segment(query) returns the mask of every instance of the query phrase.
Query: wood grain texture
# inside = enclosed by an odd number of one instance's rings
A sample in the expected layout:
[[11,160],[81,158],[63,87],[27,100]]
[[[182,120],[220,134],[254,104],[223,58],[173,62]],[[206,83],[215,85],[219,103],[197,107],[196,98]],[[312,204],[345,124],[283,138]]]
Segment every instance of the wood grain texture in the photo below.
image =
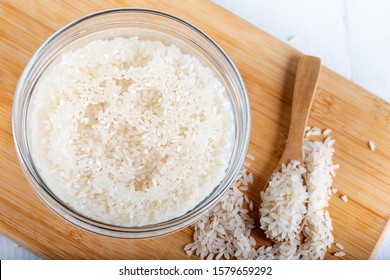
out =
[[[235,63],[244,79],[251,102],[252,122],[252,132],[249,152],[255,155],[256,161],[251,168],[256,183],[247,192],[257,205],[259,201],[259,193],[274,169],[283,151],[288,130],[295,73],[300,53],[216,5],[206,1],[161,1],[153,0],[131,1],[114,1],[110,0],[88,1],[2,0],[0,6],[0,79],[0,232],[43,258],[64,259],[190,259],[182,250],[184,245],[191,241],[192,229],[188,228],[174,234],[150,240],[122,240],[98,236],[75,227],[49,210],[35,194],[24,177],[16,157],[12,136],[11,121],[11,112],[13,93],[22,70],[35,50],[56,30],[80,16],[103,9],[118,7],[145,7],[167,12],[187,20],[206,32],[225,50]],[[340,191],[331,199],[329,210],[333,220],[335,240],[345,245],[346,259],[365,259],[369,258],[390,216],[390,105],[361,88],[323,67],[317,93],[309,120],[309,125],[332,129],[336,142],[335,162],[341,165],[333,184]],[[254,235],[259,244],[269,244],[260,230],[255,230]],[[377,149],[373,153],[367,146],[367,140],[375,141]],[[332,260],[336,248],[331,248],[325,257]],[[346,203],[339,198],[344,193],[350,200]]]

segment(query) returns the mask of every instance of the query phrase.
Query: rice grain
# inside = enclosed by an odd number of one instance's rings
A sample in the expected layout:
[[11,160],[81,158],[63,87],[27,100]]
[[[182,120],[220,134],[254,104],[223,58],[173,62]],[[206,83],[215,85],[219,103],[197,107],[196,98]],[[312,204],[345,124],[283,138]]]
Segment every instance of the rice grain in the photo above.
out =
[[346,255],[345,252],[340,251],[333,254],[335,257],[341,257]]
[[372,141],[368,141],[368,144],[371,150],[371,151],[375,151],[376,147],[375,143]]
[[335,246],[342,250],[344,250],[344,246],[343,245],[339,243],[335,243]]

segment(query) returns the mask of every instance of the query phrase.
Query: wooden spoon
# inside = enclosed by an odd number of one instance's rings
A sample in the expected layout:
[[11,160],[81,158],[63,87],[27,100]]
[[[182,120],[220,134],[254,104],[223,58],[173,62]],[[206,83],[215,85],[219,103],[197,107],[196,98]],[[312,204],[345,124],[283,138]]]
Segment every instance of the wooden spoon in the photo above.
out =
[[302,163],[303,157],[303,152],[302,148],[307,122],[312,105],[315,96],[319,78],[321,63],[319,58],[311,56],[302,56],[299,61],[296,74],[293,96],[289,132],[284,151],[277,167],[276,166],[276,171],[280,170],[283,163],[287,163],[291,160],[297,160]]
[[[302,56],[299,61],[296,74],[292,105],[289,132],[284,151],[274,173],[280,171],[283,163],[287,165],[292,160],[298,160],[302,165],[303,159],[303,149],[302,149],[306,125],[316,91],[318,83],[320,71],[321,63],[319,58],[311,56]],[[305,217],[301,223],[299,232],[297,233],[298,237],[303,228],[305,223]],[[304,185],[307,189],[307,182],[306,177],[304,174],[302,177]],[[268,186],[270,178],[267,182],[266,187]]]

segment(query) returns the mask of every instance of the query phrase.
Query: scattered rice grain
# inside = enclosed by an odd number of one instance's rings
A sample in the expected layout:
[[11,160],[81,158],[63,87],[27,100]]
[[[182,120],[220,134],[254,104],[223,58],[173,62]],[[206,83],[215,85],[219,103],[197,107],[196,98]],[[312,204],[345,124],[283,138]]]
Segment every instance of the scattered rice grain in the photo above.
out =
[[344,250],[344,246],[343,245],[339,243],[335,243],[335,246],[342,250]]
[[328,136],[332,131],[331,129],[327,129],[325,130],[324,130],[323,134],[324,136]]
[[[219,211],[212,211],[195,224],[194,240],[192,250],[197,248],[208,231],[217,231],[223,243],[214,242],[210,247],[218,253],[214,259],[226,258],[249,259],[269,260],[278,259],[323,259],[327,250],[333,244],[334,240],[332,233],[333,228],[329,212],[325,209],[328,205],[328,201],[336,189],[332,187],[334,172],[338,165],[333,164],[334,140],[328,136],[325,141],[312,141],[306,137],[303,148],[305,153],[304,163],[307,173],[308,188],[307,189],[309,202],[306,217],[306,225],[303,231],[305,237],[303,242],[293,239],[288,242],[278,242],[270,246],[261,246],[255,249],[255,242],[250,229],[254,227],[254,220],[243,209],[242,201],[250,200],[240,191],[240,184],[249,182],[237,180],[227,194],[217,205]],[[275,215],[263,216],[266,223],[271,224]],[[220,222],[217,228],[213,228],[213,221],[216,217]],[[238,178],[246,177],[241,173],[247,172],[245,164]],[[334,256],[344,256],[345,252],[337,252]],[[266,195],[264,190],[260,194],[262,201]],[[235,227],[228,226],[233,218]],[[313,134],[312,130],[309,126],[306,133]],[[266,209],[260,209],[260,213],[268,213]],[[239,215],[232,216],[233,211]],[[199,257],[200,250],[195,252]],[[251,208],[251,200],[247,207]],[[234,211],[237,206],[239,210]]]
[[368,144],[371,150],[374,151],[375,151],[376,147],[375,143],[372,141],[368,141]]
[[340,251],[333,254],[335,257],[341,257],[346,255],[345,252]]
[[255,160],[255,159],[254,155],[248,153],[247,156],[247,158],[251,160]]

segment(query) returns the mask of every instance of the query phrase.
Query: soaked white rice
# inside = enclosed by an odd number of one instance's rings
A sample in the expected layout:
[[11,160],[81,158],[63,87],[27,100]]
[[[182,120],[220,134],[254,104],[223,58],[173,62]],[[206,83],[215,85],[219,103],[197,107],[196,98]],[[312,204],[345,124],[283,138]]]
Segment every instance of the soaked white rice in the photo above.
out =
[[192,209],[212,192],[225,175],[232,149],[234,128],[232,108],[224,87],[214,74],[195,57],[181,52],[175,45],[168,46],[158,41],[140,40],[136,37],[93,41],[82,47],[63,54],[60,62],[46,73],[39,87],[34,93],[32,104],[31,141],[33,159],[45,182],[60,199],[80,213],[96,220],[111,224],[125,226],[139,226],[162,222],[179,216]]

